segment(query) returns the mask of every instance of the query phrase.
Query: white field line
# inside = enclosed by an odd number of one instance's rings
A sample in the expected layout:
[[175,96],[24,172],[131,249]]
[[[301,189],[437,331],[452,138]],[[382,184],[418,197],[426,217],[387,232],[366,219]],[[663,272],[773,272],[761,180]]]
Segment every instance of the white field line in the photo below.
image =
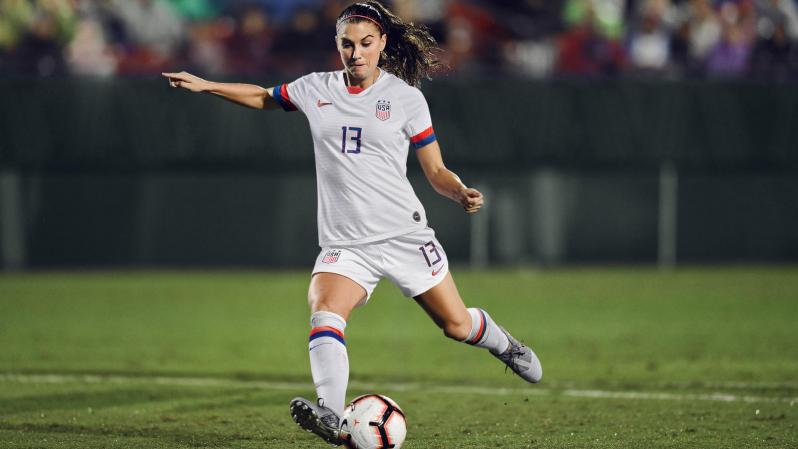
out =
[[[350,388],[357,390],[422,392],[429,393],[504,396],[529,396],[560,395],[578,398],[630,400],[698,401],[760,403],[789,403],[791,406],[798,402],[798,397],[756,396],[716,393],[701,394],[634,391],[589,390],[579,389],[553,389],[530,386],[529,388],[500,388],[496,387],[428,385],[419,383],[396,383],[374,384],[354,381],[349,384]],[[307,390],[311,387],[310,383],[290,382],[280,382],[204,377],[193,378],[187,377],[97,375],[63,374],[19,374],[7,373],[0,375],[0,382],[34,384],[64,384],[73,383],[96,384],[120,384],[124,385],[137,384],[162,385],[189,387],[255,388],[259,389],[289,391]]]
[[791,389],[798,389],[798,382],[725,382],[720,382],[716,383],[709,383],[703,386],[724,389],[744,389],[761,388],[766,389],[770,388]]
[[[760,390],[771,389],[794,390],[798,389],[798,382],[778,382],[756,381],[747,382],[737,381],[728,381],[724,382],[665,382],[649,383],[650,386],[661,389],[707,389],[730,390],[742,389],[743,390]],[[571,381],[559,382],[556,385],[558,389],[574,388],[578,385]],[[619,385],[618,389],[624,388]]]
[[792,405],[798,402],[798,397],[749,396],[721,393],[691,394],[656,392],[624,391],[582,390],[565,390],[561,393],[566,396],[585,398],[623,399],[634,400],[659,400],[682,401],[705,401],[724,402],[767,403],[788,403]]

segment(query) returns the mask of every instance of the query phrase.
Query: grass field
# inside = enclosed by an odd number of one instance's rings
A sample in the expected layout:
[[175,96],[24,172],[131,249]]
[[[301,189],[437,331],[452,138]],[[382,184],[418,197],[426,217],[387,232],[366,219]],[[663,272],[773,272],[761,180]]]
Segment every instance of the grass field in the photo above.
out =
[[[480,305],[517,336],[535,348],[545,367],[544,382],[535,386],[524,384],[484,351],[446,340],[419,308],[388,283],[381,284],[368,306],[355,312],[347,330],[352,379],[350,396],[370,391],[387,394],[404,406],[409,422],[407,449],[592,447],[597,448],[699,447],[704,448],[798,448],[798,267],[683,268],[672,272],[623,268],[555,270],[454,271],[461,292],[469,305]],[[0,275],[0,448],[322,448],[321,441],[298,430],[286,413],[292,396],[313,394],[307,358],[308,313],[304,302],[308,277],[305,272],[104,272]]]

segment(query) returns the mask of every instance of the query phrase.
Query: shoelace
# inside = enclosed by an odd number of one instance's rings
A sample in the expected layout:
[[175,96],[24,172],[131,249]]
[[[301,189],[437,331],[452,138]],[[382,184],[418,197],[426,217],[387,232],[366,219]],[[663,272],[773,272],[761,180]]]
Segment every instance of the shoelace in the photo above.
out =
[[509,349],[502,355],[502,360],[505,361],[506,366],[505,369],[505,373],[508,368],[511,368],[515,372],[519,371],[519,366],[516,362],[517,358],[525,354],[524,353],[523,346],[519,344],[520,345],[511,344]]

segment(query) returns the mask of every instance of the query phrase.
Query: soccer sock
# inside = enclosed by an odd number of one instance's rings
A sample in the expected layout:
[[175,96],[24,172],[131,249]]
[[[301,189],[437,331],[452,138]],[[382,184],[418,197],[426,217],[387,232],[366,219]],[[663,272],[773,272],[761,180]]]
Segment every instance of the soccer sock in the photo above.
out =
[[509,345],[509,341],[506,335],[484,310],[477,308],[469,308],[468,311],[472,320],[472,327],[470,333],[464,342],[471,345],[488,349],[494,354],[499,354],[505,351]]
[[316,389],[318,398],[323,399],[323,404],[340,415],[344,413],[346,391],[348,382],[349,366],[347,351],[344,338],[344,330],[347,322],[340,316],[331,312],[320,311],[312,314],[310,321],[312,327],[309,339],[309,351],[312,376]]

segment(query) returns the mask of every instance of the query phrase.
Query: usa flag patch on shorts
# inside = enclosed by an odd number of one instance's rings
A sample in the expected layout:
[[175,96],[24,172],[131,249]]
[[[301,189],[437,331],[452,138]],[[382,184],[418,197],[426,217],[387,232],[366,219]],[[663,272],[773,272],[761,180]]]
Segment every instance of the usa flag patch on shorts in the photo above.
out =
[[322,260],[323,263],[326,263],[331,264],[337,262],[341,254],[341,250],[329,250],[325,255]]
[[384,100],[378,100],[376,104],[376,112],[375,114],[378,119],[382,121],[385,121],[389,119],[391,114],[391,110],[390,101]]

